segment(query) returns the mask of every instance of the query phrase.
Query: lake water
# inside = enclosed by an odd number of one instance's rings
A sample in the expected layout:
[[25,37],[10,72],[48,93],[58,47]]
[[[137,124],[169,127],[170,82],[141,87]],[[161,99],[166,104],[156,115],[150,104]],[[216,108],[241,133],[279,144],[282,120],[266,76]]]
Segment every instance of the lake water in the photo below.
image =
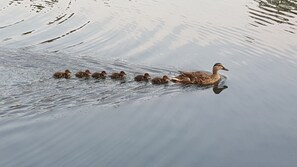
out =
[[[213,1],[189,0],[185,1],[171,0],[154,0],[150,1],[130,0],[89,0],[83,1],[69,0],[65,1],[53,0],[1,0],[0,6],[0,167],[7,167],[95,166],[114,167],[133,166],[152,167],[179,166],[204,167],[249,167],[253,166],[270,167],[291,167],[297,165],[297,74],[297,0],[229,0]],[[154,76],[167,75],[171,77],[177,75],[179,70],[188,71],[206,70],[211,71],[212,65],[218,62],[222,63],[229,71],[221,71],[223,78],[217,87],[182,86],[171,83],[167,85],[153,85],[149,83],[137,83],[132,80],[135,75],[147,72]],[[87,80],[74,78],[57,80],[52,78],[52,73],[67,69],[74,72],[82,70],[113,72],[123,70],[129,75],[124,82],[108,80],[99,81],[92,79]]]

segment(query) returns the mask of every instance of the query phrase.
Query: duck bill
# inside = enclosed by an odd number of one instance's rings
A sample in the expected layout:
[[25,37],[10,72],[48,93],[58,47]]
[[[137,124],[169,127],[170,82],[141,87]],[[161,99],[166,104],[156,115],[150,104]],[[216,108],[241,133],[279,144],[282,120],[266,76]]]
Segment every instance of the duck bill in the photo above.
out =
[[222,70],[228,71],[230,71],[226,68],[224,66]]

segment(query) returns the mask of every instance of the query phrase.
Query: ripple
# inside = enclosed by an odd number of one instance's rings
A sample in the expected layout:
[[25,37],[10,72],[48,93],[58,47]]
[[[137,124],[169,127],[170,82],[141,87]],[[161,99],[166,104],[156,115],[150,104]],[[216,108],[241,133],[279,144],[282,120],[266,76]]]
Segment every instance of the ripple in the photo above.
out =
[[81,26],[68,32],[67,33],[62,35],[58,37],[56,37],[52,39],[47,40],[40,43],[41,44],[50,43],[55,41],[66,36],[70,35],[70,34],[75,32],[81,29],[86,26],[86,25],[90,23],[90,21],[87,22]]
[[0,26],[0,29],[6,28],[12,26],[13,26],[20,23],[24,21],[25,20],[22,20],[18,21],[14,23],[8,25]]
[[[256,24],[260,25],[261,26],[267,26],[267,24],[273,25],[277,23],[280,24],[286,24],[291,27],[296,27],[296,25],[293,20],[296,20],[296,13],[293,11],[297,9],[297,3],[290,1],[286,0],[282,1],[272,1],[266,0],[268,1],[260,0],[254,0],[257,4],[257,6],[250,7],[248,6],[250,17],[254,19]],[[291,31],[292,34],[295,31]]]

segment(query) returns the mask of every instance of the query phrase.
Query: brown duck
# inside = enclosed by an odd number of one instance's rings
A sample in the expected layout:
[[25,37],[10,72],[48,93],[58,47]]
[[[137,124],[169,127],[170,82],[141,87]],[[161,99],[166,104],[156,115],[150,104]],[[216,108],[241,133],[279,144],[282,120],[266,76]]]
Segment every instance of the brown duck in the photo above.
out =
[[89,78],[91,76],[91,72],[89,70],[85,70],[85,72],[81,71],[78,72],[74,75],[78,78]]
[[156,77],[151,80],[152,84],[165,84],[169,82],[170,80],[168,76],[164,75],[161,79],[161,77]]
[[71,78],[71,72],[67,69],[66,68],[65,72],[57,72],[53,74],[53,76],[55,79],[64,78],[68,79]]
[[171,80],[174,82],[184,84],[190,84],[205,85],[209,85],[217,83],[221,78],[220,74],[217,72],[220,70],[230,71],[224,67],[221,63],[215,63],[213,67],[212,73],[202,71],[192,72],[184,72],[180,71],[181,74],[178,76],[172,78]]
[[144,81],[148,82],[150,78],[150,75],[147,73],[143,74],[145,75],[139,75],[135,76],[134,80],[138,82],[143,81]]
[[105,79],[107,75],[106,71],[101,71],[103,72],[96,72],[92,74],[92,77],[96,79]]
[[123,71],[120,71],[120,73],[112,73],[109,77],[112,79],[122,80],[125,79],[126,75],[127,74]]

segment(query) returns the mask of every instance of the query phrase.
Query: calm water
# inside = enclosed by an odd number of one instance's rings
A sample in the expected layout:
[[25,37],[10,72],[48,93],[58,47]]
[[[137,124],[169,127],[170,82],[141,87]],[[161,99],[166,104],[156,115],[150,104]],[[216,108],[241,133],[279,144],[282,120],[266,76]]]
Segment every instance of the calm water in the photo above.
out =
[[[142,1],[136,0],[93,0],[81,1],[69,0],[65,1],[53,0],[1,0],[0,6],[0,167],[29,166],[47,167],[56,166],[130,166],[158,166],[162,167],[199,166],[213,167],[232,166],[291,167],[297,164],[297,102],[297,0],[231,0],[211,1],[189,0],[185,1],[169,0]],[[213,63],[222,62],[230,71],[222,71],[223,79],[217,87],[180,86],[172,83],[160,86],[133,82],[133,76],[149,71],[152,76],[176,76],[178,70],[190,71],[203,70],[210,71]],[[128,78],[123,82],[108,80],[101,81],[72,78],[68,80],[53,80],[52,73],[68,68],[73,72],[88,69],[95,71],[105,70],[109,72],[124,70],[128,73]]]

